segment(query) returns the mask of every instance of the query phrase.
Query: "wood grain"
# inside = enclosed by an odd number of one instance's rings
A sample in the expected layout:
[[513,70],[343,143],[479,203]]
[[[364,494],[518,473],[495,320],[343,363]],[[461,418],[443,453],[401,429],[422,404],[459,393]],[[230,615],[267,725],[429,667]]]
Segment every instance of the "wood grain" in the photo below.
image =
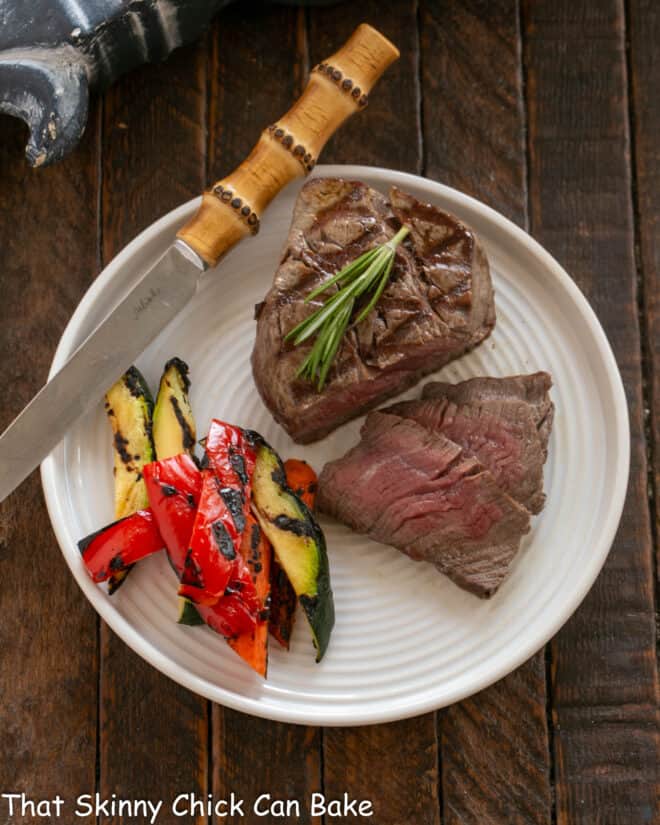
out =
[[641,391],[642,384],[634,248],[623,7],[618,0],[597,3],[558,0],[529,3],[525,9],[529,110],[531,229],[569,271],[590,300],[607,333],[620,367],[629,405],[632,442],[630,482],[623,518],[607,563],[584,603],[552,643],[552,712],[554,721],[557,792],[557,820],[560,825],[600,822],[615,825],[658,822],[658,688],[655,646],[650,521],[646,494],[647,474]]
[[[344,7],[340,15],[333,9],[311,11],[309,20],[311,64],[316,63],[360,21],[365,20],[376,26],[398,46],[402,58],[391,67],[373,92],[367,110],[354,118],[329,143],[323,159],[329,163],[364,163],[416,172],[420,170],[422,161],[419,131],[418,56],[415,2],[388,4],[365,2]],[[324,790],[327,798],[341,798],[346,791],[352,798],[371,800],[374,804],[374,820],[381,825],[393,825],[409,821],[425,825],[439,824],[437,738],[434,713],[420,717],[394,724],[344,729],[333,728],[324,730]],[[352,816],[342,819],[328,815],[326,825],[347,821],[368,821]]]
[[[510,0],[486,3],[473,1],[460,4],[421,3],[422,50],[421,54],[426,168],[427,175],[476,196],[522,226],[527,227],[526,169],[520,43],[517,2]],[[488,690],[443,711],[439,717],[444,822],[448,825],[510,825],[545,825],[551,818],[550,764],[546,718],[546,683],[543,652]]]
[[[98,671],[97,619],[68,570],[52,532],[42,495],[39,475],[37,471],[0,505],[0,697],[0,789],[4,792],[25,792],[33,799],[52,799],[57,793],[70,800],[95,788],[97,675]],[[0,274],[0,350],[3,362],[3,392],[0,398],[0,429],[4,429],[45,381],[56,344],[73,310],[98,269],[96,221],[98,128],[96,110],[92,110],[85,139],[73,155],[56,167],[37,171],[28,167],[23,155],[26,131],[16,119],[0,118],[0,245],[4,253]],[[91,825],[92,819],[77,821]]]
[[416,3],[412,0],[386,4],[373,0],[364,2],[344,4],[339,14],[336,8],[309,10],[310,66],[322,60],[342,42],[360,22],[367,22],[376,27],[400,49],[401,58],[392,65],[371,94],[368,107],[346,123],[329,142],[321,161],[327,163],[367,164],[377,166],[388,166],[401,171],[418,172],[422,169],[421,138],[419,130],[420,106],[418,71],[419,52],[416,19]]
[[[221,177],[243,159],[246,150],[254,144],[264,126],[277,119],[289,106],[302,89],[306,80],[306,39],[303,12],[293,9],[236,7],[224,11],[219,17],[212,32],[211,81],[209,103],[209,179]],[[320,733],[317,729],[286,725],[246,716],[218,705],[213,705],[213,794],[219,799],[233,791],[240,797],[252,802],[260,793],[270,793],[278,797],[305,800],[321,787]],[[254,825],[268,820],[257,816],[247,805],[241,825]],[[298,822],[305,824],[312,822],[304,805]]]
[[420,1],[420,19],[422,34],[421,62],[423,97],[423,132],[427,174],[458,189],[481,199],[520,225],[526,226],[526,173],[518,1],[514,0],[467,0],[463,3],[441,3]]
[[[351,728],[329,728],[324,731],[324,791],[327,799],[341,799],[344,793],[357,800],[370,800],[373,805],[373,820],[380,825],[402,825],[409,822],[419,825],[439,825],[440,811],[438,796],[438,747],[434,713],[421,716],[385,725]],[[344,817],[326,816],[325,825],[336,825],[343,822],[370,821],[364,818],[352,816]]]
[[[174,207],[200,193],[204,183],[205,154],[206,54],[203,45],[177,52],[164,65],[140,69],[122,80],[108,92],[104,100],[102,218],[104,264],[142,229]],[[169,680],[135,654],[103,624],[100,712],[100,793],[133,799],[170,800],[175,793],[186,792],[204,797],[208,787],[208,703]],[[120,819],[101,817],[101,823],[119,823]],[[187,821],[206,822],[205,815]],[[132,587],[130,577],[124,587]]]
[[[649,492],[653,497],[655,528],[656,554],[660,554],[658,538],[660,534],[660,142],[658,138],[660,131],[660,68],[658,62],[658,44],[660,40],[660,6],[652,0],[632,0],[629,5],[630,76],[629,81],[632,95],[634,166],[636,190],[637,223],[641,272],[644,364],[648,408],[644,410],[650,436],[652,487]],[[660,567],[660,555],[656,555],[656,575]]]

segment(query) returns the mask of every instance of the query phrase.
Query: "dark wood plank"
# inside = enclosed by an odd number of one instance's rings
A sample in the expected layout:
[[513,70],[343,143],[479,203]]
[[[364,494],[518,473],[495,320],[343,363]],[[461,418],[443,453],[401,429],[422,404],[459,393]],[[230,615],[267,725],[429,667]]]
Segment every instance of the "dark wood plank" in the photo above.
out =
[[[329,728],[324,731],[324,791],[327,799],[342,799],[345,792],[353,799],[370,801],[373,806],[373,820],[381,825],[400,825],[406,821],[418,825],[437,825],[440,821],[440,809],[438,797],[438,747],[434,713],[390,724],[353,728]],[[367,822],[364,817],[350,815],[346,817],[327,815],[325,821],[326,825],[337,825],[343,822]]]
[[518,1],[514,0],[468,0],[464,4],[422,0],[420,6],[422,43],[421,64],[422,72],[424,139],[427,174],[484,201],[520,225],[526,226],[526,174]]
[[[94,790],[96,750],[96,707],[98,664],[97,616],[78,588],[63,559],[51,529],[36,471],[12,496],[0,504],[0,607],[3,616],[0,626],[0,783],[3,792],[26,792],[32,799],[53,799],[57,793],[69,800]],[[22,154],[27,132],[21,123],[7,117],[0,118],[0,243],[4,255],[0,276],[0,353],[2,357],[4,391],[0,399],[0,430],[4,428],[45,381],[56,344],[70,316],[97,271],[96,217],[98,117],[92,110],[86,136],[74,154],[53,169],[30,170]]]
[[422,160],[420,126],[420,105],[418,64],[419,56],[415,0],[384,4],[375,0],[365,0],[365,2],[346,4],[340,8],[314,9],[309,11],[310,66],[314,65],[328,57],[344,42],[361,22],[370,23],[392,41],[400,50],[402,57],[387,70],[371,94],[368,107],[345,123],[328,143],[321,158],[323,163],[343,163],[385,166],[402,171],[417,173],[421,171]]
[[[287,110],[302,88],[306,75],[304,12],[293,9],[237,6],[219,15],[212,32],[211,84],[209,102],[209,180],[218,180],[242,160],[259,137],[261,130]],[[214,704],[213,713],[213,794],[222,799],[232,792],[248,801],[241,823],[249,825],[266,821],[251,810],[251,803],[262,793],[304,801],[321,788],[320,735],[317,729],[279,724],[245,715]],[[307,806],[302,805],[299,823],[311,823]]]
[[[386,5],[369,0],[342,8],[341,15],[334,8],[312,10],[309,16],[311,66],[327,58],[361,21],[369,22],[391,39],[401,50],[401,59],[390,68],[371,95],[368,109],[351,119],[328,144],[322,159],[328,163],[362,163],[414,172],[421,171],[422,159],[419,126],[418,43],[415,2],[404,2]],[[374,805],[374,820],[383,825],[412,821],[421,825],[435,825],[439,822],[437,738],[434,713],[393,724],[345,729],[335,728],[324,730],[324,790],[328,799],[341,797],[346,791],[351,798],[371,800]],[[343,818],[327,815],[326,825],[347,821],[367,821],[360,816]]]
[[[424,108],[424,141],[427,175],[474,195],[526,228],[527,222],[526,172],[519,21],[517,0],[500,0],[486,3],[475,0],[464,3],[422,3],[420,12],[422,43],[421,61]],[[542,651],[511,675],[490,688],[440,714],[443,813],[446,825],[502,825],[512,823],[545,825],[551,818],[550,762],[546,718],[546,693],[544,657]]]
[[608,561],[584,603],[552,643],[552,710],[555,730],[557,818],[560,825],[600,822],[617,825],[658,822],[658,776],[657,679],[652,582],[652,553],[647,495],[647,472],[642,409],[640,347],[634,253],[623,6],[619,0],[592,3],[581,0],[555,0],[525,5],[526,62],[528,74],[531,230],[567,268],[591,302],[607,332],[621,370],[629,404],[632,440],[631,473],[624,515]]
[[644,321],[645,378],[647,387],[648,423],[651,440],[653,499],[655,523],[656,554],[660,554],[660,421],[660,142],[658,138],[660,131],[660,71],[657,54],[660,37],[660,6],[652,0],[631,0],[629,5],[630,77],[632,95],[634,156],[635,160],[638,229],[642,271],[641,281]]
[[[142,68],[123,79],[107,93],[104,104],[102,217],[104,263],[111,259],[139,231],[173,207],[201,192],[204,182],[205,156],[206,52],[203,44],[175,53],[164,65]],[[131,652],[128,647],[103,624],[100,726],[100,793],[135,799],[170,800],[174,792],[188,792],[204,798],[208,788],[208,702],[178,686]],[[102,817],[102,823],[119,821]],[[206,823],[202,815],[193,821]]]

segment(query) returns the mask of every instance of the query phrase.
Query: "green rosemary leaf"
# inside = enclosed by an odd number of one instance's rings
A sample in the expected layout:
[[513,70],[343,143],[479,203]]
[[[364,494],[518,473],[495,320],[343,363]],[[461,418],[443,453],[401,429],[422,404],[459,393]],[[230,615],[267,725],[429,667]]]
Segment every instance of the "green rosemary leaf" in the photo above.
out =
[[316,384],[318,392],[323,389],[330,369],[351,321],[357,299],[363,295],[371,293],[369,299],[354,321],[353,326],[357,325],[368,316],[380,299],[389,281],[395,258],[396,248],[410,231],[402,226],[389,241],[365,252],[307,295],[304,302],[313,300],[335,285],[339,285],[337,290],[318,308],[286,334],[285,341],[293,339],[294,345],[298,345],[315,335],[315,339],[309,352],[297,370],[297,374]]
[[355,320],[356,325],[366,318],[378,302],[389,280],[394,260],[393,255],[386,264],[386,268],[382,275],[380,282],[369,302],[359,314]]
[[367,267],[371,260],[378,253],[378,246],[377,248],[369,250],[350,263],[327,281],[325,281],[312,291],[305,297],[304,302],[307,303],[323,293],[336,283],[356,277]]

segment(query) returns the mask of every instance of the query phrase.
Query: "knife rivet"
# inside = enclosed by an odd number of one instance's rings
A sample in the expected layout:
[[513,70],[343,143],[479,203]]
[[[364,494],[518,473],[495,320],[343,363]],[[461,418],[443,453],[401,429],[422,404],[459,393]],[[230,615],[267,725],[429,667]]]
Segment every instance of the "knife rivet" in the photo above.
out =
[[231,202],[231,206],[235,209],[239,209],[243,201],[239,198],[234,198]]
[[229,190],[224,190],[221,196],[221,199],[226,202],[228,202],[232,199],[233,193]]
[[284,130],[281,128],[277,128],[274,133],[276,138],[282,138],[284,135]]
[[356,86],[352,91],[351,93],[352,97],[356,99],[360,97],[361,91],[360,87]]
[[305,155],[305,149],[303,145],[299,144],[297,145],[296,145],[293,151],[294,156],[299,157],[301,157]]
[[332,73],[332,77],[335,82],[339,82],[342,78],[342,74],[339,70],[335,69]]
[[293,144],[293,139],[292,135],[286,135],[286,136],[282,141],[282,145],[286,148],[290,148]]
[[247,217],[250,213],[251,211],[250,206],[246,205],[242,207],[241,212],[242,215]]
[[349,78],[345,78],[342,84],[342,88],[347,91],[348,91],[352,88],[353,84],[353,81]]
[[365,94],[363,94],[360,99],[358,104],[362,107],[366,106],[368,102],[368,96]]
[[258,223],[258,219],[257,215],[253,212],[254,213],[251,213],[248,219],[248,223],[250,226],[254,226]]

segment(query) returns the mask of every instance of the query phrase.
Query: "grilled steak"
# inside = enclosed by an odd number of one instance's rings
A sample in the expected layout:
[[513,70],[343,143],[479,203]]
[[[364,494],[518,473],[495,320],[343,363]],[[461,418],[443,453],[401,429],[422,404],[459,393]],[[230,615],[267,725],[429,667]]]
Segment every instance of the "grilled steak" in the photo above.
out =
[[501,490],[488,470],[440,432],[430,430],[413,421],[382,412],[372,412],[367,418],[361,432],[362,440],[342,458],[326,465],[320,477],[318,505],[321,510],[378,541],[395,546],[414,559],[429,561],[461,587],[481,597],[491,596],[504,579],[523,535],[529,530],[529,512]]
[[496,400],[458,404],[445,397],[406,401],[389,407],[385,411],[413,420],[430,430],[440,432],[461,447],[465,455],[474,456],[491,474],[499,487],[534,514],[539,513],[544,504],[543,477],[544,452],[533,412],[527,402]]
[[505,578],[524,534],[529,530],[530,514],[539,512],[544,504],[543,471],[554,408],[548,394],[552,381],[547,373],[507,378],[477,378],[455,385],[437,382],[424,387],[423,399],[401,402],[368,415],[361,431],[361,441],[343,457],[327,464],[320,475],[318,503],[320,510],[382,543],[393,545],[413,558],[431,562],[458,585],[482,597],[491,596]]
[[[318,178],[307,182],[298,197],[286,246],[271,289],[257,311],[257,334],[252,360],[255,383],[272,414],[297,442],[306,443],[323,437],[344,422],[367,411],[478,344],[489,334],[495,322],[492,288],[486,256],[472,231],[452,216],[393,188],[389,202],[382,194],[360,182]],[[295,347],[283,339],[290,330],[319,306],[318,300],[304,304],[305,295],[361,253],[391,238],[403,221],[411,229],[410,235],[397,249],[391,280],[372,313],[346,335],[322,392],[296,374],[312,343]]]

